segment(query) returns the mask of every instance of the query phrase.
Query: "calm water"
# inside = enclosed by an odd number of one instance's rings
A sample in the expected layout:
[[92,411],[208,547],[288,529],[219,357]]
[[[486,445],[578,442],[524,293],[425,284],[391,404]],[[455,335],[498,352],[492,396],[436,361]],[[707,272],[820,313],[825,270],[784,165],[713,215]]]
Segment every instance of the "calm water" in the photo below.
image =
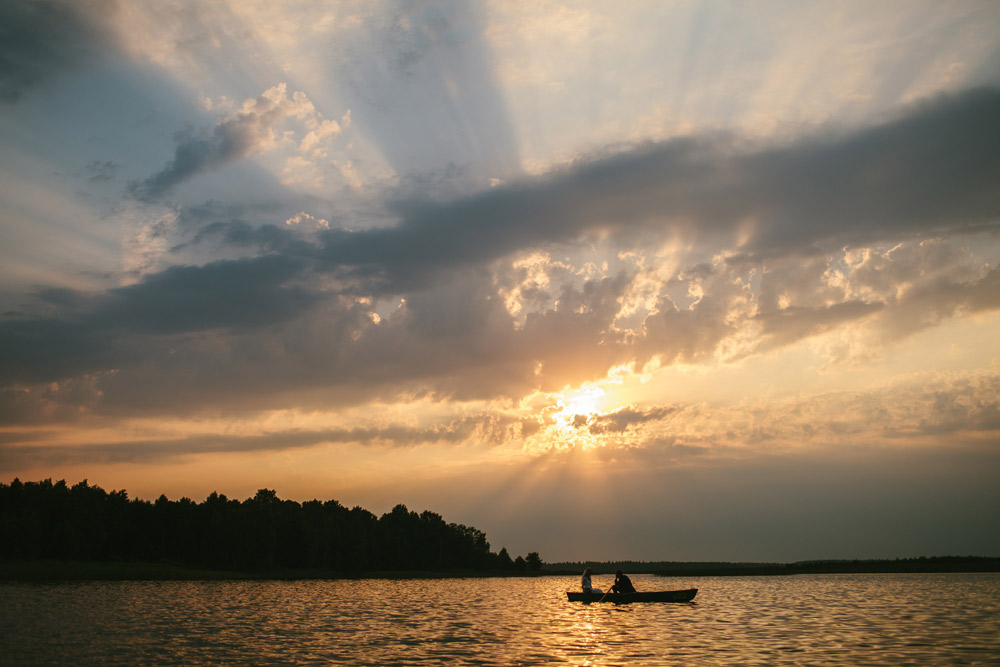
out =
[[[979,575],[832,575],[783,577],[665,579],[639,575],[632,578],[640,590],[699,587],[695,603],[623,605],[568,603],[564,591],[577,588],[577,577],[395,581],[219,582],[111,582],[43,584],[0,584],[0,664],[220,665],[224,664],[483,665],[1000,665],[1000,574]],[[595,577],[595,585],[606,584],[607,577]]]

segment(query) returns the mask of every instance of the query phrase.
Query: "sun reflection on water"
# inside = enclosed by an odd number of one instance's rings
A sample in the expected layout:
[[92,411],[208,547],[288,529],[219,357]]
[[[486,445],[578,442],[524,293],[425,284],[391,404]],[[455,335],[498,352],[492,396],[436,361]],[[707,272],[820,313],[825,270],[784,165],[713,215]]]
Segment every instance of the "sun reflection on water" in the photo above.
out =
[[1000,651],[1000,574],[974,575],[838,575],[672,579],[637,574],[631,578],[640,590],[699,587],[695,603],[622,605],[569,603],[564,592],[579,589],[579,576],[399,580],[163,582],[92,582],[80,584],[0,584],[0,626],[5,627],[3,664],[148,664],[184,666],[209,664],[356,665],[628,665],[634,667],[670,665],[803,665],[989,664]]

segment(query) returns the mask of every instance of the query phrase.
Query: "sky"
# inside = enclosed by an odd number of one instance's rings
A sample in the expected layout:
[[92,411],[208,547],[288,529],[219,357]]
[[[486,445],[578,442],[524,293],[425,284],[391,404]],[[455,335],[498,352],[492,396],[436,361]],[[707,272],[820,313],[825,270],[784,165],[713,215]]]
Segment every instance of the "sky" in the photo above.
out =
[[544,560],[781,560],[1000,554],[1000,31],[1000,5],[992,0],[571,2],[543,1],[9,0],[0,4],[0,479],[87,481],[140,498],[250,497],[261,487],[293,500],[332,499],[380,514],[399,504],[484,530],[494,550],[537,551]]

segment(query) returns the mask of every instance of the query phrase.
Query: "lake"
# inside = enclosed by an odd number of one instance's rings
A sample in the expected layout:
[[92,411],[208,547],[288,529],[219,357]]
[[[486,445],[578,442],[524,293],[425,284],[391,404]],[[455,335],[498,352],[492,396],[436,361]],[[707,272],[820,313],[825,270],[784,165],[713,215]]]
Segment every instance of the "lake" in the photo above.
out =
[[[578,589],[578,577],[405,580],[22,583],[0,583],[0,663],[15,665],[451,665],[993,665],[1000,665],[1000,574],[911,574],[903,575],[802,575],[787,577],[719,577],[663,578],[647,575],[631,576],[638,590],[699,588],[694,603],[613,605],[568,603],[564,591]],[[612,577],[595,576],[595,586],[606,586]]]

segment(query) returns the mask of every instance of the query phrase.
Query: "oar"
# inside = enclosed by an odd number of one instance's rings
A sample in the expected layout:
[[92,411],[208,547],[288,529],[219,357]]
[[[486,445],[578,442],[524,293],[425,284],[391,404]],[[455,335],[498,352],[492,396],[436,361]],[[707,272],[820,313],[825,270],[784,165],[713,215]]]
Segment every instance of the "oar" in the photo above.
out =
[[599,602],[603,602],[607,595],[612,592],[612,588],[610,586],[607,590],[599,601]]

